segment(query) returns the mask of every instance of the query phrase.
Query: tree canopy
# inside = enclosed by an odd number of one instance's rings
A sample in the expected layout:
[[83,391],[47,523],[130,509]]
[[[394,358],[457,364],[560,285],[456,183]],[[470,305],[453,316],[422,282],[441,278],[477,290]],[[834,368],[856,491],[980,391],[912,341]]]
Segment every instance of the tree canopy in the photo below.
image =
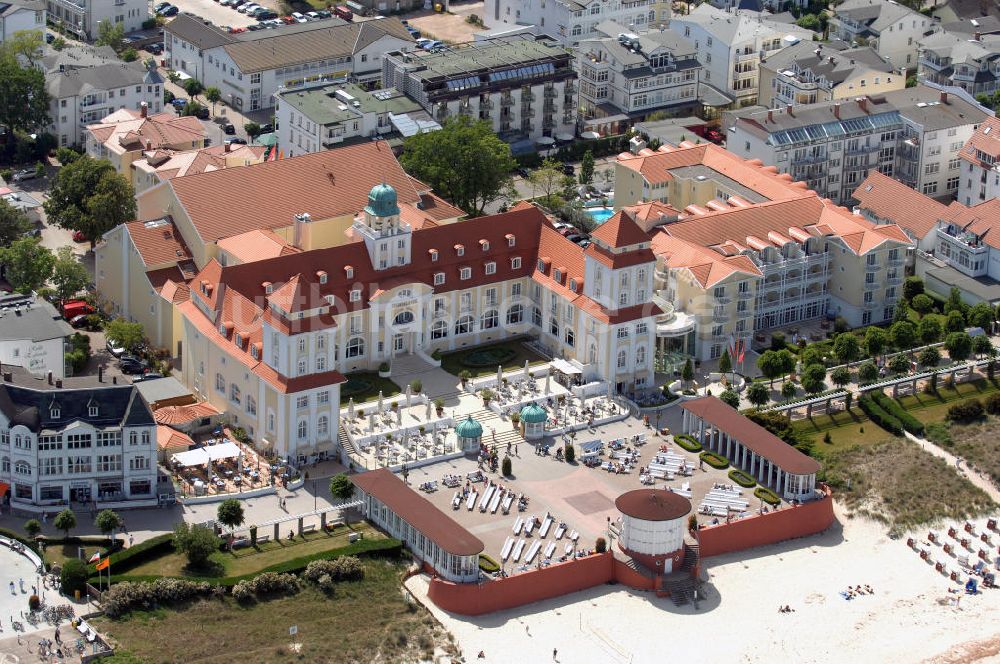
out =
[[101,236],[112,229],[135,218],[136,206],[133,187],[127,178],[117,173],[111,163],[105,160],[95,160],[85,154],[69,165],[65,165],[59,170],[48,199],[43,205],[50,223],[71,230],[80,231],[90,240],[92,248]]
[[126,350],[131,351],[135,349],[144,339],[144,331],[141,323],[128,321],[123,318],[118,318],[107,323],[105,330],[106,337],[121,344]]
[[859,357],[861,352],[860,343],[855,335],[851,333],[842,333],[835,338],[833,348],[834,353],[841,362],[848,363],[855,361]]
[[95,520],[95,524],[102,533],[109,535],[121,527],[124,523],[120,515],[110,509],[103,509],[97,516]]
[[98,36],[94,43],[99,46],[109,46],[117,53],[121,51],[124,47],[124,23],[114,23],[109,20],[103,20],[98,25]]
[[15,241],[23,237],[25,233],[31,230],[32,224],[30,220],[24,212],[10,205],[4,199],[0,198],[0,247],[8,247]]
[[190,525],[185,522],[180,522],[174,527],[173,542],[174,548],[186,554],[190,565],[194,567],[204,567],[212,554],[218,551],[220,542],[218,538],[210,528],[202,525]]
[[510,153],[510,146],[495,135],[488,121],[474,121],[465,115],[447,119],[441,130],[417,134],[406,139],[401,162],[408,173],[429,185],[440,195],[472,216],[482,216],[487,205],[501,198],[511,187],[511,173],[517,165]]
[[85,288],[90,281],[90,275],[85,266],[74,255],[71,248],[67,246],[61,248],[57,251],[51,279],[60,300],[66,300]]
[[756,381],[747,386],[747,398],[755,407],[760,407],[767,403],[769,399],[769,392],[766,386],[762,382]]
[[994,317],[994,312],[992,306],[988,303],[982,302],[976,304],[970,308],[966,316],[967,324],[971,327],[979,327],[990,333]]
[[5,277],[13,289],[22,293],[29,293],[43,287],[52,275],[53,267],[56,259],[50,250],[40,244],[38,238],[24,237],[14,241],[8,248],[0,248],[0,261],[5,267]]
[[953,361],[962,361],[968,358],[972,350],[972,341],[968,334],[961,332],[952,332],[945,338],[944,345]]
[[57,514],[53,522],[55,528],[64,532],[66,537],[68,537],[69,531],[77,526],[76,516],[72,510],[67,508]]
[[3,83],[0,87],[0,126],[6,127],[11,134],[15,132],[30,132],[45,127],[50,123],[49,108],[50,99],[45,86],[45,75],[42,70],[20,60],[15,48],[8,47],[0,49],[0,79]]
[[916,328],[910,321],[899,321],[894,323],[890,328],[889,333],[893,345],[900,350],[905,350],[913,347],[916,341]]
[[866,329],[864,343],[867,351],[869,355],[876,356],[880,355],[885,348],[888,342],[887,336],[885,332],[882,328],[871,326]]
[[726,389],[719,395],[719,399],[734,409],[739,409],[740,397],[733,389]]
[[346,474],[342,473],[332,477],[330,483],[330,491],[333,496],[343,502],[348,500],[354,495],[355,487],[353,483]]

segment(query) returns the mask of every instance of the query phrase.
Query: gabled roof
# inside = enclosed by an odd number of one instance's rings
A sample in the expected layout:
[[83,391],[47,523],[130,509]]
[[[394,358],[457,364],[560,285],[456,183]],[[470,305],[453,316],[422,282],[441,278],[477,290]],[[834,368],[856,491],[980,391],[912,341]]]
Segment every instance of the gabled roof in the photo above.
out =
[[[133,386],[113,386],[84,389],[62,389],[48,388],[36,389],[5,383],[0,385],[0,409],[12,424],[20,424],[37,433],[43,429],[61,429],[76,421],[81,421],[96,427],[121,426],[150,426],[155,423],[150,410]],[[90,404],[98,404],[97,415],[90,415]],[[52,407],[55,403],[58,409],[58,418],[54,418]]]
[[923,239],[937,226],[937,222],[948,217],[948,207],[924,195],[894,179],[872,170],[852,195],[858,202],[862,211],[873,215],[881,220],[886,220],[897,224],[917,239]]
[[648,242],[649,237],[636,223],[628,213],[620,210],[591,233],[591,237],[613,248],[622,248]]
[[210,49],[237,41],[235,37],[229,33],[222,30],[211,23],[194,16],[189,16],[182,13],[176,17],[164,26],[164,32],[175,36],[201,50]]
[[1000,119],[994,116],[986,118],[977,128],[966,142],[960,151],[960,157],[974,163],[981,164],[980,160],[977,156],[977,150],[996,159],[1000,159]]
[[[207,243],[259,229],[271,229],[292,226],[295,214],[308,213],[317,221],[345,215],[355,215],[365,206],[372,183],[384,181],[395,189],[400,203],[416,204],[421,200],[420,191],[399,164],[387,143],[378,141],[364,143],[240,168],[209,172],[173,179],[169,183],[203,241]],[[219,205],[220,191],[227,195],[225,205]]]
[[192,256],[181,235],[170,217],[165,217],[160,219],[145,221],[134,221],[126,224],[126,230],[140,255],[147,269],[152,269],[164,264],[174,264],[179,261],[190,260]]
[[87,128],[98,142],[103,143],[108,150],[118,153],[127,151],[166,148],[193,143],[201,143],[205,138],[205,131],[199,120],[192,116],[178,116],[169,112],[153,114],[143,117],[140,110],[120,109],[102,119],[100,123],[88,125]]
[[269,229],[251,231],[219,240],[217,244],[219,248],[231,255],[243,264],[272,258],[293,253],[300,253],[301,249],[297,248]]
[[192,404],[179,406],[168,406],[160,408],[152,413],[157,424],[166,425],[182,425],[203,418],[217,416],[222,413],[208,402],[200,402]]

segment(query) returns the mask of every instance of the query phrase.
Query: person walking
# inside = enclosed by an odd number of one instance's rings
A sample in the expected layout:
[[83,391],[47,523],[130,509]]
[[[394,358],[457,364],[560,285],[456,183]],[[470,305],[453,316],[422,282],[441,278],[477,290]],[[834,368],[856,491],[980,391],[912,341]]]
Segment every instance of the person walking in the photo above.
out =
[[558,661],[557,658],[557,650],[555,647],[553,650],[553,661]]

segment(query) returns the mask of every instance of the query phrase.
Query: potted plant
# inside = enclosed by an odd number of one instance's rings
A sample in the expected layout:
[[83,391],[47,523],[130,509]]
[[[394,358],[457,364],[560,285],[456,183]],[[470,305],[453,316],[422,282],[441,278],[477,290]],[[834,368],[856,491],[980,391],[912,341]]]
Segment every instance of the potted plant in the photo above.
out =
[[458,376],[464,389],[468,383],[471,378],[471,373],[467,370],[464,369],[459,372]]
[[378,372],[379,377],[384,378],[388,378],[391,374],[389,362],[383,362],[379,365]]
[[495,397],[495,393],[491,389],[487,388],[481,391],[480,395],[484,403],[484,405],[488,406],[491,400]]
[[359,419],[363,419],[365,415],[365,411],[363,409],[359,409],[357,412],[356,417]]
[[510,420],[514,428],[517,429],[519,425],[520,417],[519,412],[514,411],[510,416]]
[[438,418],[442,416],[444,411],[444,403],[442,399],[438,398],[433,401]]
[[394,412],[398,410],[399,406],[398,402],[394,402],[391,404],[391,408]]

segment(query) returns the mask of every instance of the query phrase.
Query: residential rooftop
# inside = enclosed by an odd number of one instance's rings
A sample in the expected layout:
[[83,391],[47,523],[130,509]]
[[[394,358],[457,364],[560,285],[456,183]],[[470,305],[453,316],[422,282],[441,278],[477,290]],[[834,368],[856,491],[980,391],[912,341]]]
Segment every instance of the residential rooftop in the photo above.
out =
[[0,297],[0,341],[12,341],[29,340],[37,342],[66,337],[74,331],[61,316],[52,304],[31,294],[7,294]]
[[770,56],[761,63],[781,73],[798,76],[805,72],[809,72],[817,78],[821,77],[835,85],[858,73],[869,71],[890,74],[894,73],[893,66],[873,49],[867,46],[842,50],[831,48],[821,43],[803,41],[788,47]]
[[407,70],[413,75],[423,80],[446,79],[465,74],[486,70],[506,70],[527,66],[536,67],[532,72],[518,72],[520,77],[540,76],[549,73],[554,73],[554,69],[545,69],[558,60],[568,60],[570,56],[567,50],[549,40],[527,35],[516,35],[508,38],[486,40],[457,45],[440,52],[417,52],[404,54],[403,60],[411,65]]
[[376,113],[404,114],[423,110],[419,104],[394,88],[385,88],[370,92],[352,83],[343,84],[329,83],[314,87],[281,92],[277,95],[281,104],[286,104],[319,125],[333,125],[359,118],[361,114]]

